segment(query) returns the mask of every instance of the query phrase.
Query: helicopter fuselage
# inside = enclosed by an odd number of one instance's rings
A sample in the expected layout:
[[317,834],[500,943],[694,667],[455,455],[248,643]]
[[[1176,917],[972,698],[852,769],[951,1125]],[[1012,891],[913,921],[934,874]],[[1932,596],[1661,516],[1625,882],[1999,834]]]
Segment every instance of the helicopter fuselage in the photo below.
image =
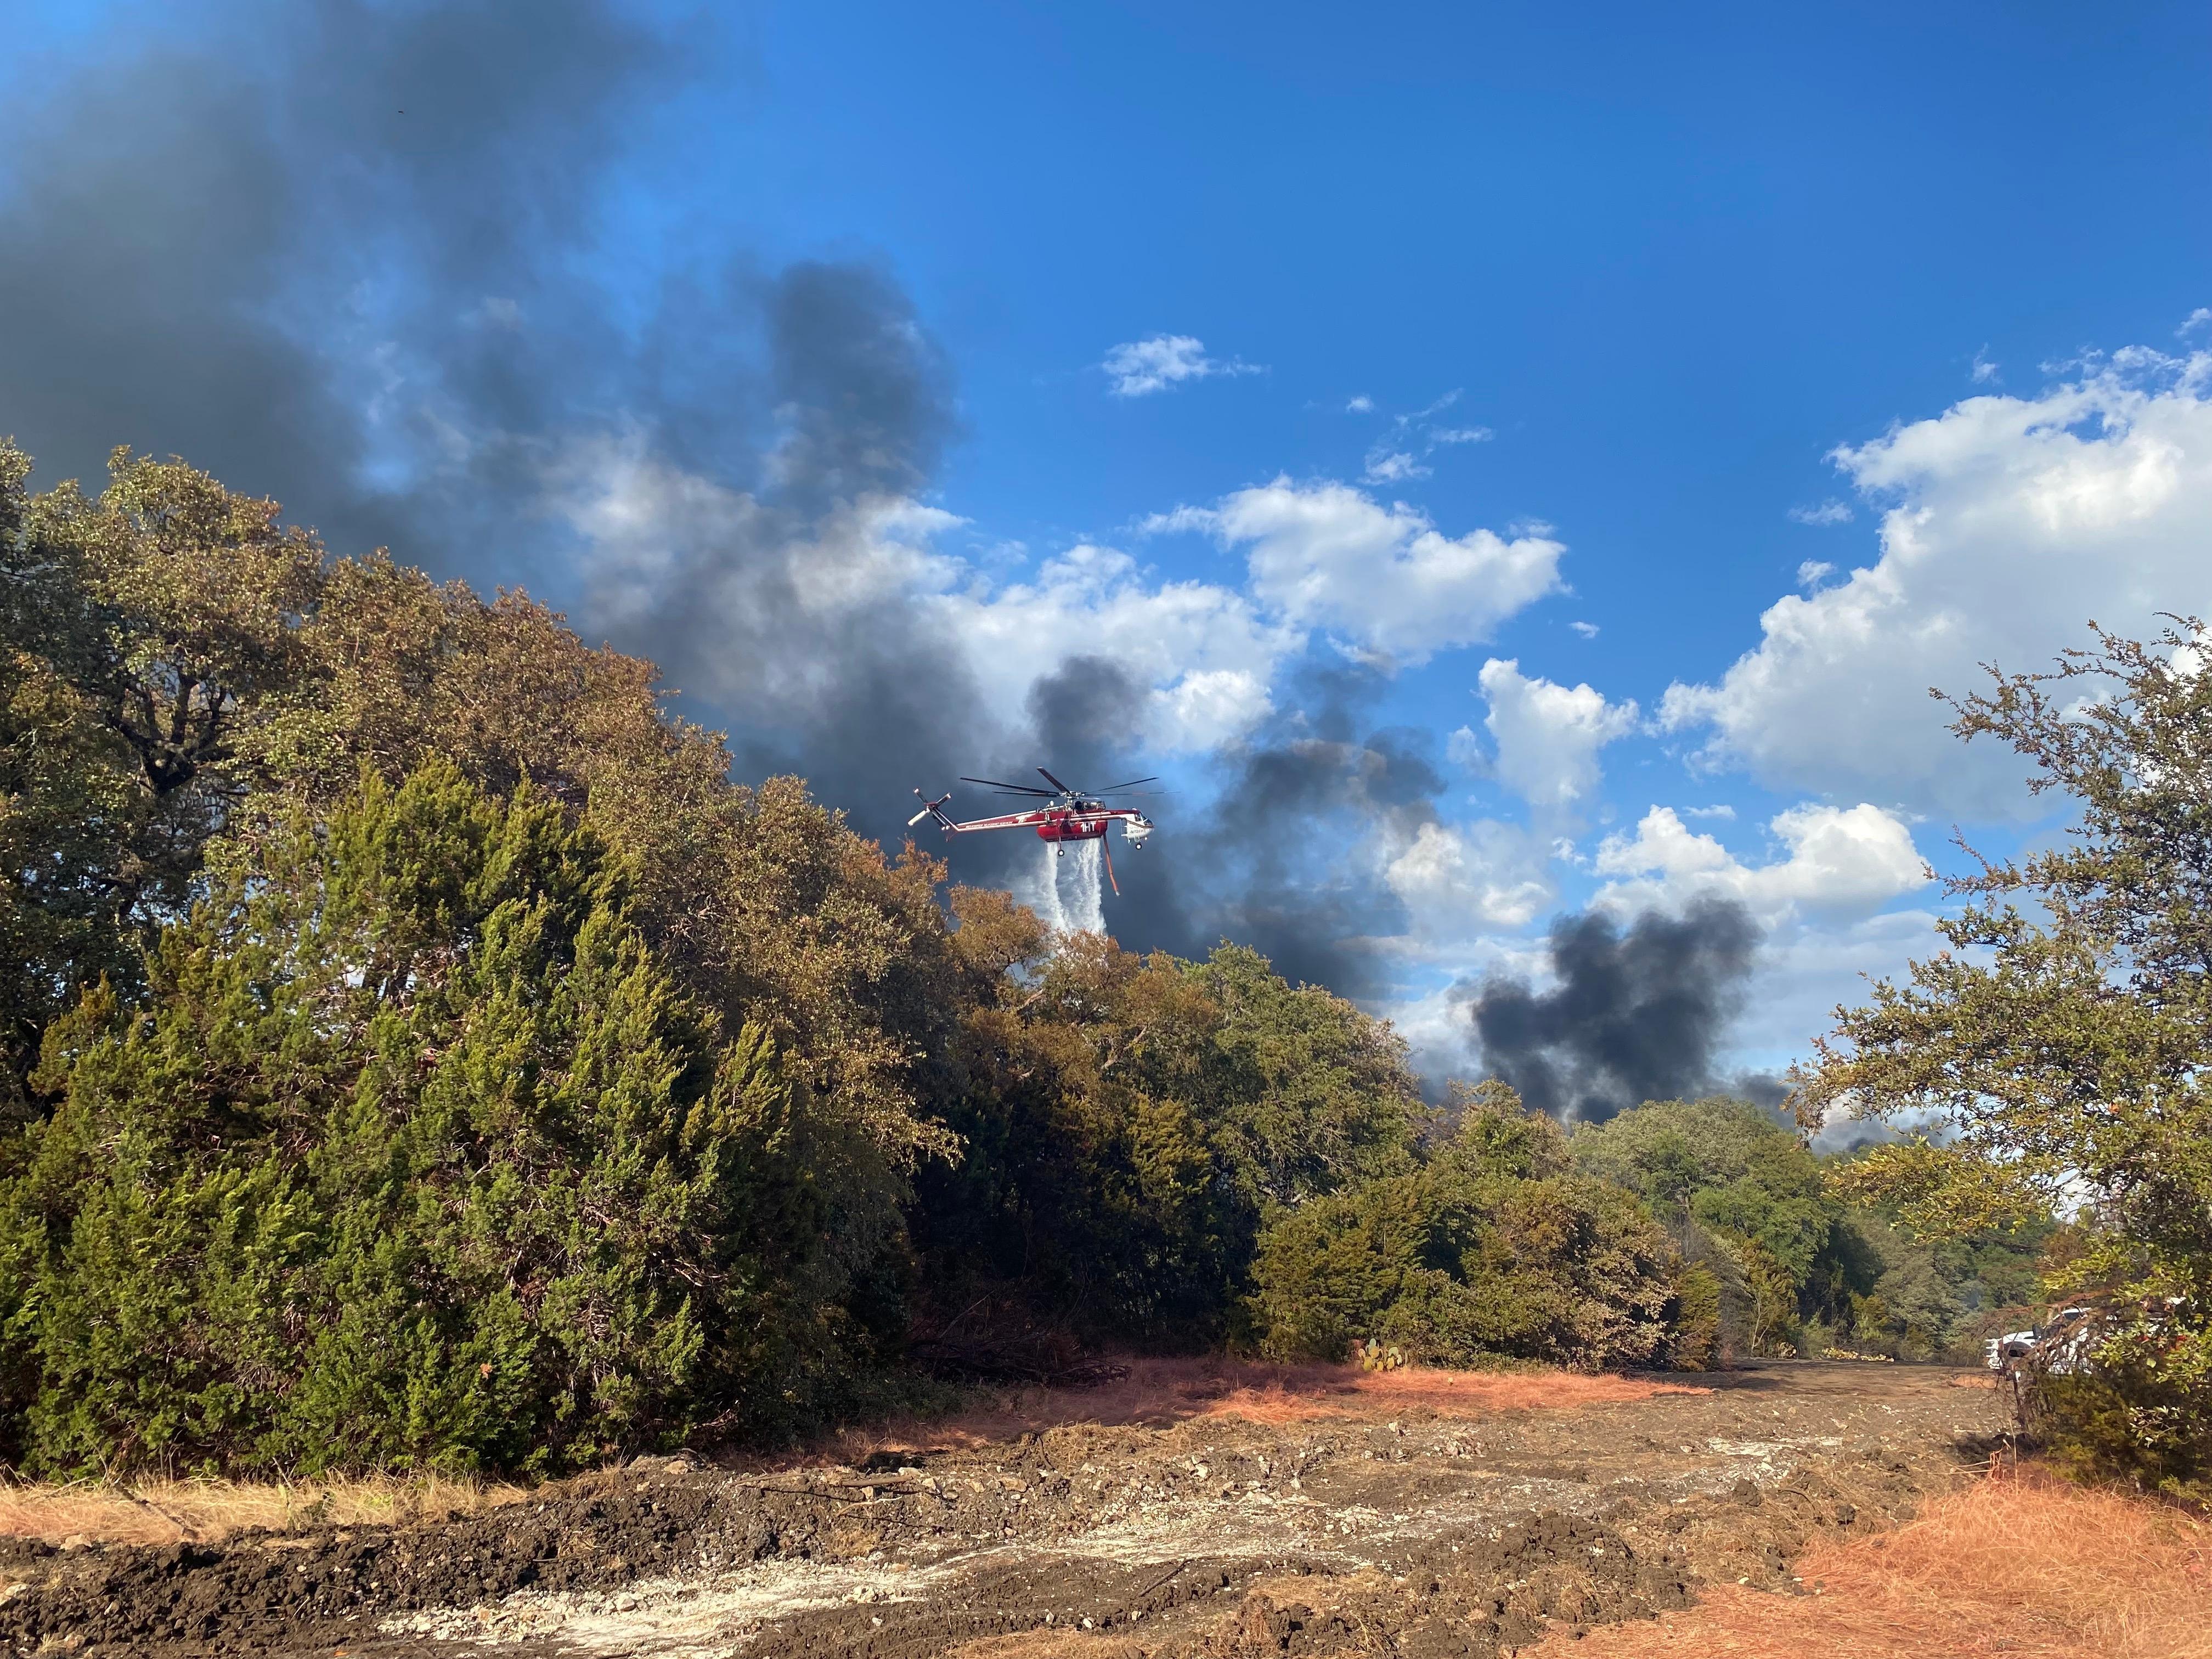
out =
[[1102,814],[1098,807],[1085,803],[1069,810],[1046,813],[1035,828],[1038,837],[1050,842],[1069,842],[1104,837],[1113,819]]

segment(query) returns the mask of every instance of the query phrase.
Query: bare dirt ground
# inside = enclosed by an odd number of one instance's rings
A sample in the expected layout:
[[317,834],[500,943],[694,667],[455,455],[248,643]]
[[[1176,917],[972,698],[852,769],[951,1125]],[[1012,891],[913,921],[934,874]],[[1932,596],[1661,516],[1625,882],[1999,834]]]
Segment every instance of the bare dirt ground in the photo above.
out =
[[1263,1655],[1493,1656],[1558,1633],[1686,1607],[1703,1583],[1799,1590],[1791,1564],[1808,1544],[1890,1527],[1984,1462],[2004,1424],[1996,1392],[1946,1368],[1790,1362],[1691,1378],[1623,1379],[1159,1367],[1104,1390],[1011,1397],[978,1415],[840,1443],[836,1458],[738,1468],[654,1459],[437,1522],[241,1532],[219,1543],[94,1544],[0,1540],[0,1654],[344,1655],[346,1659],[755,1655],[883,1659],[1232,1659]]

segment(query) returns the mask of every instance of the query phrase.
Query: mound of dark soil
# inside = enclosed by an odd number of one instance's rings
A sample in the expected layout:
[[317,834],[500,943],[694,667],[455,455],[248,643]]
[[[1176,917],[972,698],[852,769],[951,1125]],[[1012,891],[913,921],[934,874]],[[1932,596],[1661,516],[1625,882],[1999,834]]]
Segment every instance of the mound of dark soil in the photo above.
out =
[[429,1607],[465,1606],[529,1586],[589,1589],[690,1565],[703,1547],[728,1544],[732,1525],[771,1546],[774,1529],[732,1515],[720,1485],[681,1463],[574,1481],[547,1498],[420,1528],[346,1528],[288,1535],[246,1534],[220,1546],[101,1547],[68,1550],[23,1540],[0,1540],[0,1574],[23,1583],[0,1607],[0,1643],[25,1654],[58,1640],[82,1650],[258,1651],[324,1649],[382,1614]]

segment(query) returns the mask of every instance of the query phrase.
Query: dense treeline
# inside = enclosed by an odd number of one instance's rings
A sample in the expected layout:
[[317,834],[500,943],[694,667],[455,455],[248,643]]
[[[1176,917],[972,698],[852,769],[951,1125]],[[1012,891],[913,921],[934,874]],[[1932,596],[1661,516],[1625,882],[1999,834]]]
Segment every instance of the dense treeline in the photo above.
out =
[[1674,1237],[1685,1261],[1711,1276],[1723,1320],[1722,1340],[1737,1352],[1765,1353],[1850,1352],[1909,1358],[1978,1358],[1978,1342],[2033,1298],[2037,1262],[2056,1228],[2047,1215],[2024,1209],[1981,1229],[1931,1243],[1899,1226],[1893,1213],[1849,1201],[1836,1178],[1855,1168],[1856,1158],[1819,1158],[1771,1115],[1742,1100],[1651,1103],[1576,1132],[1570,1146],[1580,1170],[1636,1192]]
[[[188,467],[118,456],[104,494],[25,494],[27,460],[0,448],[0,787],[5,790],[0,1085],[0,1417],[9,1455],[50,1469],[159,1457],[228,1463],[562,1461],[678,1435],[696,1419],[758,1432],[835,1411],[902,1339],[915,1265],[903,1223],[917,1161],[951,1156],[962,1015],[988,981],[939,903],[941,869],[913,855],[890,864],[789,780],[735,787],[720,738],[661,712],[650,664],[585,646],[543,606],[441,584],[384,557],[330,561],[311,538]],[[315,1322],[345,1307],[372,1354]],[[629,1001],[578,996],[589,971]]]
[[1263,1237],[1254,1297],[1265,1349],[1285,1357],[1338,1357],[1364,1334],[1423,1357],[1464,1365],[1492,1355],[1555,1360],[1586,1368],[1674,1362],[1701,1367],[1712,1353],[1698,1321],[1680,1318],[1682,1300],[1698,1301],[1694,1287],[1675,1284],[1675,1262],[1664,1236],[1630,1192],[1574,1173],[1564,1134],[1547,1119],[1525,1113],[1510,1090],[1492,1083],[1461,1097],[1455,1126],[1431,1146],[1418,1167],[1328,1196],[1279,1216]]
[[1843,1200],[1798,1137],[1741,1102],[1661,1103],[1569,1136],[1491,1084],[1429,1109],[1390,1027],[1231,945],[1196,963],[1052,937],[1002,893],[945,888],[944,868],[909,848],[890,860],[789,779],[735,785],[720,738],[665,714],[648,663],[585,645],[543,606],[438,583],[382,556],[345,560],[190,467],[118,455],[105,492],[27,494],[25,457],[0,450],[0,1458],[32,1469],[387,1466],[556,1470],[689,1437],[788,1435],[879,1398],[921,1357],[974,1368],[1057,1342],[1145,1343],[1332,1358],[1369,1337],[1442,1362],[1705,1366],[1736,1352],[1941,1352],[1989,1308],[2021,1298],[2038,1238],[2000,1232],[1935,1247]]

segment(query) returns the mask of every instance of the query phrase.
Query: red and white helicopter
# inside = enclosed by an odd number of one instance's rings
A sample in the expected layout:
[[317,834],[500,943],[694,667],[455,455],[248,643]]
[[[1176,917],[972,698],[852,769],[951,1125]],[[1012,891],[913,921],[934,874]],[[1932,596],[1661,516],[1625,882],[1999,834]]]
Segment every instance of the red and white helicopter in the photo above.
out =
[[1139,849],[1156,827],[1142,811],[1133,807],[1107,805],[1107,797],[1133,793],[1139,785],[1158,781],[1157,776],[1133,780],[1104,790],[1091,792],[1072,788],[1041,766],[1036,771],[1054,787],[1050,789],[963,776],[959,781],[987,787],[1000,795],[1034,799],[1042,803],[1024,811],[965,822],[955,820],[941,809],[952,799],[950,792],[933,802],[918,787],[913,792],[925,805],[908,822],[909,829],[933,818],[947,835],[989,830],[1031,828],[1064,857],[1066,843],[1099,841],[1109,880],[1117,897],[1119,890],[1104,839],[1111,824],[1118,821],[1132,851]]

